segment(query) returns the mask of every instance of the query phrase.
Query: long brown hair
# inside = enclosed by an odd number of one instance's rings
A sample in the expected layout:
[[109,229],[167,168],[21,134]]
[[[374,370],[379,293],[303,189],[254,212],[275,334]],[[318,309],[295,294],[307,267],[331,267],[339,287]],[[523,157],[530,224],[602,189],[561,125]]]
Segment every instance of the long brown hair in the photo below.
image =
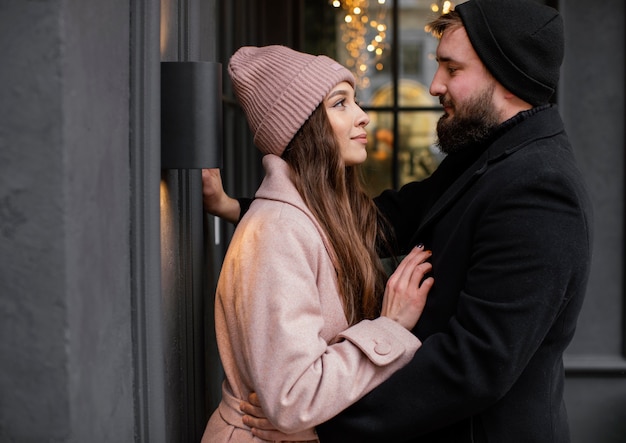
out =
[[377,253],[377,243],[386,231],[381,227],[382,221],[375,205],[363,190],[359,168],[355,166],[346,167],[341,159],[339,146],[322,103],[293,138],[282,157],[292,168],[295,185],[306,204],[323,228],[336,255],[335,261],[339,289],[348,323],[354,324],[365,318],[376,318],[380,312],[386,276]]

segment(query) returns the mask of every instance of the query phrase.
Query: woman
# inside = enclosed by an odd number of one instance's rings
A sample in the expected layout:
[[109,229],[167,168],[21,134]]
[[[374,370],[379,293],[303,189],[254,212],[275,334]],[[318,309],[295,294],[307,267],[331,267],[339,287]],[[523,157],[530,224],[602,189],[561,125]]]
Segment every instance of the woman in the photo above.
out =
[[362,190],[356,166],[366,160],[366,126],[370,120],[355,101],[353,74],[328,57],[303,54],[282,46],[242,47],[233,56],[228,66],[234,89],[262,154],[266,175],[249,210],[238,225],[225,258],[217,287],[215,323],[220,354],[225,372],[222,401],[210,419],[203,438],[203,443],[259,441],[243,423],[239,404],[255,391],[269,420],[285,433],[296,433],[302,439],[315,440],[313,428],[349,406],[407,363],[421,344],[410,331],[417,322],[433,280],[423,276],[430,271],[429,252],[416,247],[399,266],[385,287],[385,274],[377,254],[376,238],[384,231],[372,202]]

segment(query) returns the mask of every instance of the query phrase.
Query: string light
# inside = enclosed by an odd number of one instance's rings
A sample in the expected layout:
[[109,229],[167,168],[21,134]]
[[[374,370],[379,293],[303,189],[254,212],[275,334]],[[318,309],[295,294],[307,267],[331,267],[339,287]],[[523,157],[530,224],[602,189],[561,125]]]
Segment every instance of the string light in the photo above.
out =
[[345,14],[340,26],[342,35],[342,41],[345,45],[346,55],[345,65],[355,73],[357,83],[359,87],[366,88],[370,85],[369,75],[373,69],[380,71],[384,69],[382,61],[384,51],[388,49],[387,37],[386,12],[387,14],[386,0],[377,0],[375,7],[370,8],[369,0],[330,0],[332,6],[341,10]]
[[435,3],[431,3],[430,7],[431,11],[437,13],[441,11],[441,14],[447,14],[453,9],[454,5],[451,1],[447,0],[444,1],[438,1]]
[[[376,0],[376,4],[371,7],[369,3],[375,0],[329,0],[330,4],[344,14],[340,26],[342,40],[346,50],[346,59],[343,63],[355,73],[358,86],[366,89],[370,84],[370,76],[374,70],[379,71],[385,69],[382,61],[385,51],[389,49],[389,44],[387,40],[387,26],[386,22],[387,8],[386,0]],[[437,0],[430,4],[431,12],[443,14],[450,12],[455,4],[449,0]]]

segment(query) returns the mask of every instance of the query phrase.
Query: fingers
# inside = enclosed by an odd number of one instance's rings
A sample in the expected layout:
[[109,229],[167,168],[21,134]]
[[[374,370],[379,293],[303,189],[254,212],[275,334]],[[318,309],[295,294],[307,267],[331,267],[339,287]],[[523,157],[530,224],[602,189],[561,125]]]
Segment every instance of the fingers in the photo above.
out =
[[404,259],[389,279],[386,286],[382,304],[381,315],[388,317],[410,330],[414,327],[423,312],[428,294],[435,280],[431,277],[425,278],[432,269],[432,264],[427,261],[432,255],[432,251],[426,250],[421,245],[412,250]]
[[257,394],[253,392],[248,397],[248,401],[242,401],[240,404],[240,410],[245,414],[242,418],[243,423],[247,426],[251,428],[252,434],[261,439],[271,441],[307,441],[318,440],[314,428],[307,429],[293,434],[285,434],[278,430],[265,416],[261,408],[260,400]]
[[260,399],[257,394],[254,392],[248,396],[248,401],[242,401],[240,404],[240,410],[244,413],[243,420],[244,424],[252,428],[255,428],[263,430],[275,430],[275,428],[266,417],[261,407]]
[[217,177],[218,179],[220,176],[220,169],[218,168],[209,168],[207,169],[202,169],[202,175],[203,179],[206,178],[208,179]]
[[238,220],[240,213],[240,207],[238,201],[229,197],[225,192],[222,184],[220,169],[216,168],[202,170],[202,192],[203,204],[205,211],[211,214],[225,219],[234,223]]
[[[423,284],[422,280],[424,279],[425,275],[432,271],[432,264],[428,262],[423,262],[415,266],[410,274],[408,281],[408,285],[422,288]],[[429,257],[433,254],[429,252]],[[422,282],[422,284],[419,283]]]
[[434,279],[433,277],[429,277],[423,280],[420,286],[420,290],[422,290],[428,293],[432,287],[434,283]]
[[432,256],[432,252],[428,250],[424,251],[422,247],[416,247],[403,259],[389,279],[387,286],[393,290],[402,290],[409,285],[415,285],[419,286],[419,283],[423,278],[425,274],[431,271],[432,265],[425,261]]
[[416,266],[424,262],[432,255],[431,251],[423,249],[423,245],[419,245],[421,246],[414,247],[410,252],[400,263],[394,273],[398,273],[397,277],[401,277],[407,272],[411,273]]
[[249,395],[248,400],[251,404],[260,408],[261,406],[260,400],[256,392],[253,392]]
[[256,419],[256,418],[260,418],[264,419],[266,417],[265,416],[261,408],[243,400],[240,404],[240,410],[246,414]]
[[243,423],[247,426],[251,428],[262,430],[272,431],[276,431],[276,427],[268,420],[265,418],[260,418],[249,415],[244,415],[242,418]]
[[[203,186],[211,185],[215,177],[215,171],[212,169],[202,169],[201,175],[203,184]],[[219,169],[217,173],[219,174]]]
[[208,185],[214,186],[222,183],[221,177],[221,173],[219,168],[213,168],[209,169],[202,169],[201,175],[203,184]]

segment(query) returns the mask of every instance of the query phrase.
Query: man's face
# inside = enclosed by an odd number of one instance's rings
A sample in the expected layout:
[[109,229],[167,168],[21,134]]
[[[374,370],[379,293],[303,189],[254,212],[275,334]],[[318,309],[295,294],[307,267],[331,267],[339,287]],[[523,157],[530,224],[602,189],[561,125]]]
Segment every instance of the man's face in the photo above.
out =
[[496,89],[496,81],[487,70],[471,45],[464,28],[459,27],[445,30],[437,50],[437,60],[439,65],[430,87],[430,93],[439,98],[445,113],[440,119],[437,126],[439,145],[442,151],[447,154],[456,152],[469,143],[482,139],[504,120],[494,103],[494,93]]
[[455,109],[453,114],[446,113],[439,119],[437,126],[438,144],[442,152],[448,154],[457,152],[469,143],[480,141],[490,134],[493,129],[499,125],[498,113],[492,101],[495,83],[490,86],[486,86],[483,90],[476,91],[474,95],[467,98],[462,102],[453,102],[450,98],[440,97],[443,107]]

